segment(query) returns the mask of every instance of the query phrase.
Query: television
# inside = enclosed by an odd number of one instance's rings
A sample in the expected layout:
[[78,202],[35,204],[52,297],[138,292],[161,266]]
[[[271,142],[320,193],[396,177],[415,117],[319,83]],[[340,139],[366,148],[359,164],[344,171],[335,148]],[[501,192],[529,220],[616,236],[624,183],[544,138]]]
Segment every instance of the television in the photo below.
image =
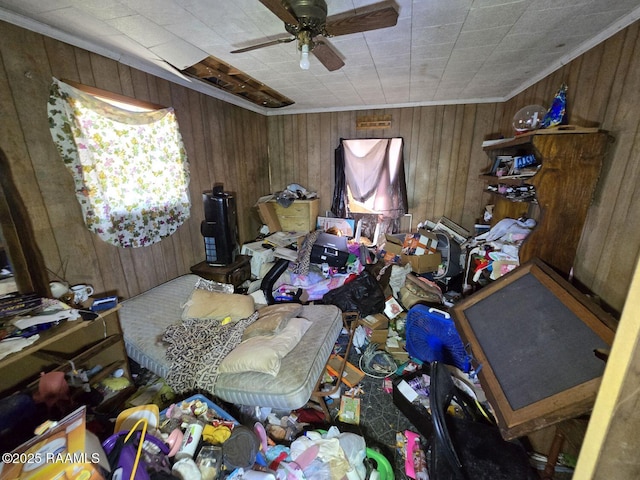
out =
[[205,218],[201,224],[201,233],[204,239],[206,262],[212,266],[225,266],[233,263],[239,251],[239,238],[237,224],[236,202],[233,193],[225,192],[222,184],[215,184],[211,191],[202,192]]

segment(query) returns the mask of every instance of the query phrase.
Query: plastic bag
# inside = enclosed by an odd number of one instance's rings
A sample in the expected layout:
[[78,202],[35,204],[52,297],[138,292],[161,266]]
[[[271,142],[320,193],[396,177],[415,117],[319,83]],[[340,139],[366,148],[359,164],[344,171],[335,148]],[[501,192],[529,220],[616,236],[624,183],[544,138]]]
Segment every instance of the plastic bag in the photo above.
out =
[[332,304],[338,307],[344,312],[359,312],[362,317],[377,313],[383,312],[385,305],[385,297],[382,289],[374,277],[365,270],[354,280],[326,293],[322,299],[325,304]]
[[[107,438],[102,445],[107,455],[111,471],[111,478],[116,478],[142,480],[151,480],[157,474],[171,473],[171,464],[168,457],[169,449],[165,443],[152,435],[147,434],[147,419],[141,419],[128,431],[120,431]],[[141,425],[142,431],[135,431]]]

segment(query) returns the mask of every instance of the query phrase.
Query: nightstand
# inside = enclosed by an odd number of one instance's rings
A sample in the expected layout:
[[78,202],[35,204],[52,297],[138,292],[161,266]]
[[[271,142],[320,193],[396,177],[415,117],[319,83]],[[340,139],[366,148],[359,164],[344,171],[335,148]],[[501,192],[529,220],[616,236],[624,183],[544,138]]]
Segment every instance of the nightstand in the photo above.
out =
[[234,262],[225,266],[211,266],[205,261],[199,263],[191,267],[191,272],[205,279],[223,283],[231,284],[237,289],[243,283],[251,278],[251,268],[250,261],[251,257],[247,255],[237,255]]

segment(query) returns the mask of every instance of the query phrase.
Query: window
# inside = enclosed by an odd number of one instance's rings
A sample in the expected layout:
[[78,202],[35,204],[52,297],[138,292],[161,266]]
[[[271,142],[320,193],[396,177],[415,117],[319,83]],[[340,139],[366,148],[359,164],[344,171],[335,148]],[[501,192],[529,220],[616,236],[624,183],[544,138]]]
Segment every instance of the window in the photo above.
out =
[[332,212],[340,217],[362,220],[362,235],[374,240],[378,233],[390,233],[398,231],[400,219],[407,211],[407,198],[403,159],[403,138],[389,138],[387,139],[342,139],[340,146],[336,149],[335,188],[332,208]]
[[61,157],[73,176],[77,195],[87,227],[104,241],[120,247],[141,247],[150,245],[175,232],[190,216],[189,179],[188,161],[173,108],[147,109],[133,108],[83,91],[54,78],[51,87],[48,109],[51,134]]

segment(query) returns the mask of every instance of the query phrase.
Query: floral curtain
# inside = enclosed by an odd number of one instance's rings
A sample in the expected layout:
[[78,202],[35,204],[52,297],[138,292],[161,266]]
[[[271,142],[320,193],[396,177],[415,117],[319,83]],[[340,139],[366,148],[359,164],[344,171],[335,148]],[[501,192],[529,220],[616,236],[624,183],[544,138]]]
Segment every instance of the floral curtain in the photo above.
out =
[[134,112],[114,106],[54,78],[51,86],[48,109],[50,128],[53,139],[62,158],[74,178],[76,193],[87,227],[104,241],[120,247],[141,247],[150,245],[175,232],[190,216],[189,171],[187,158],[175,114],[172,108],[140,112]]

